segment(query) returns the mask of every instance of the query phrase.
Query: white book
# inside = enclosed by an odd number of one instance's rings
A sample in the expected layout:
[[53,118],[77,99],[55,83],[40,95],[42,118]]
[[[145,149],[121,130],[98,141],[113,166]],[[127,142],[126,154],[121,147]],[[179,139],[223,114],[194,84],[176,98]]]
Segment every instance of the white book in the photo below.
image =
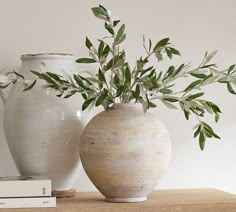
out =
[[51,207],[56,207],[56,197],[29,197],[27,198],[0,198],[0,208],[34,208]]
[[20,176],[16,177],[0,177],[0,198],[11,197],[30,197],[43,196],[48,197],[46,196],[51,196],[51,180],[45,177],[39,176]]

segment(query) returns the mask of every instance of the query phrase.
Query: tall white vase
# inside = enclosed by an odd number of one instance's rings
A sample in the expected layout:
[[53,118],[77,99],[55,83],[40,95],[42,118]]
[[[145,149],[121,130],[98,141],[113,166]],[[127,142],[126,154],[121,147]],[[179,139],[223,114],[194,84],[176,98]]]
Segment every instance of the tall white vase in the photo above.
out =
[[[5,133],[10,150],[16,166],[20,174],[25,175],[44,175],[49,176],[52,180],[52,190],[68,192],[73,186],[77,177],[80,167],[80,162],[78,146],[79,140],[83,127],[87,120],[81,110],[79,95],[74,96],[67,100],[50,95],[46,95],[46,91],[38,85],[30,91],[24,92],[22,82],[18,82],[12,89],[5,101],[4,122],[4,127]],[[35,70],[40,72],[50,71],[62,75],[68,72],[72,73],[75,69],[74,64],[74,56],[65,54],[38,54],[36,55],[24,55],[20,58],[22,59],[21,73],[27,79],[32,79],[36,77],[29,70]]]
[[85,171],[90,179],[101,193],[105,196],[107,201],[114,202],[136,202],[145,201],[147,197],[157,184],[160,178],[165,172],[169,164],[171,153],[171,145],[168,131],[159,119],[157,115],[150,112],[143,113],[141,104],[131,104],[116,104],[106,112],[105,111],[98,114],[89,122],[85,128],[80,141],[80,154],[82,163]]

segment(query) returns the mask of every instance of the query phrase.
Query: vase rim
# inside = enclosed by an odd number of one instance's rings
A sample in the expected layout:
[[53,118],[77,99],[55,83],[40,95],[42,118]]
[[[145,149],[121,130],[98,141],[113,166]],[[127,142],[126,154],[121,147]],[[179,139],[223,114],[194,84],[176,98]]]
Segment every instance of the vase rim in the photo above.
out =
[[74,61],[74,56],[72,54],[62,53],[38,53],[36,54],[27,54],[21,55],[20,59],[22,60],[39,59],[73,59]]

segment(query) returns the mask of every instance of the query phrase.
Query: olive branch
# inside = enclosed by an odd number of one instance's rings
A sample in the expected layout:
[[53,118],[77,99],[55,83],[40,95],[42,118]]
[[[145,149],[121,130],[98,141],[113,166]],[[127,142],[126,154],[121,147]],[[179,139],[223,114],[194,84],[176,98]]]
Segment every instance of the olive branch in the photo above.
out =
[[[196,116],[197,124],[195,128],[194,137],[198,137],[200,147],[202,151],[205,146],[205,142],[207,138],[220,138],[209,125],[202,120],[206,113],[214,116],[215,122],[219,120],[221,111],[219,107],[211,101],[203,99],[204,94],[203,89],[206,85],[218,83],[225,83],[229,92],[236,95],[234,88],[236,84],[236,68],[234,64],[225,70],[219,70],[216,64],[211,62],[217,51],[208,54],[207,52],[202,61],[198,67],[192,69],[189,64],[182,64],[175,66],[170,66],[164,71],[159,71],[157,67],[149,65],[149,61],[151,57],[156,57],[158,63],[167,57],[171,59],[175,56],[180,56],[180,52],[171,44],[169,38],[165,38],[153,45],[152,41],[143,36],[143,45],[145,52],[145,56],[139,58],[136,62],[135,67],[131,68],[129,64],[126,60],[126,55],[125,50],[121,46],[126,37],[125,28],[125,24],[121,24],[119,20],[112,17],[110,12],[104,6],[100,5],[91,9],[96,17],[104,21],[104,27],[108,33],[108,36],[98,40],[97,48],[86,36],[85,44],[89,51],[89,57],[80,58],[75,62],[90,64],[95,62],[98,66],[96,75],[85,76],[81,74],[73,74],[72,80],[51,72],[40,73],[34,70],[30,71],[40,79],[46,82],[47,88],[58,92],[57,96],[65,98],[69,98],[79,92],[84,99],[82,111],[89,107],[102,105],[107,111],[114,102],[128,103],[133,102],[142,104],[144,112],[157,106],[155,102],[158,100],[164,104],[168,109],[176,109],[180,108],[184,113],[186,120],[192,115]],[[177,80],[187,78],[193,81],[182,90],[176,90]],[[25,90],[29,90],[33,88],[36,82],[36,81],[26,86]]]

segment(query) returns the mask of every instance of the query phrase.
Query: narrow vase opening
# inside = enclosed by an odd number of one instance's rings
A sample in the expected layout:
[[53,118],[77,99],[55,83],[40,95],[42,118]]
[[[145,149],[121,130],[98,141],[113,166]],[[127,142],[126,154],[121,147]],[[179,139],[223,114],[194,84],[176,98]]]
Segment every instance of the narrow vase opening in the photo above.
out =
[[73,59],[74,61],[74,56],[72,54],[62,53],[39,53],[37,54],[26,54],[22,55],[20,59],[22,60],[39,59]]

